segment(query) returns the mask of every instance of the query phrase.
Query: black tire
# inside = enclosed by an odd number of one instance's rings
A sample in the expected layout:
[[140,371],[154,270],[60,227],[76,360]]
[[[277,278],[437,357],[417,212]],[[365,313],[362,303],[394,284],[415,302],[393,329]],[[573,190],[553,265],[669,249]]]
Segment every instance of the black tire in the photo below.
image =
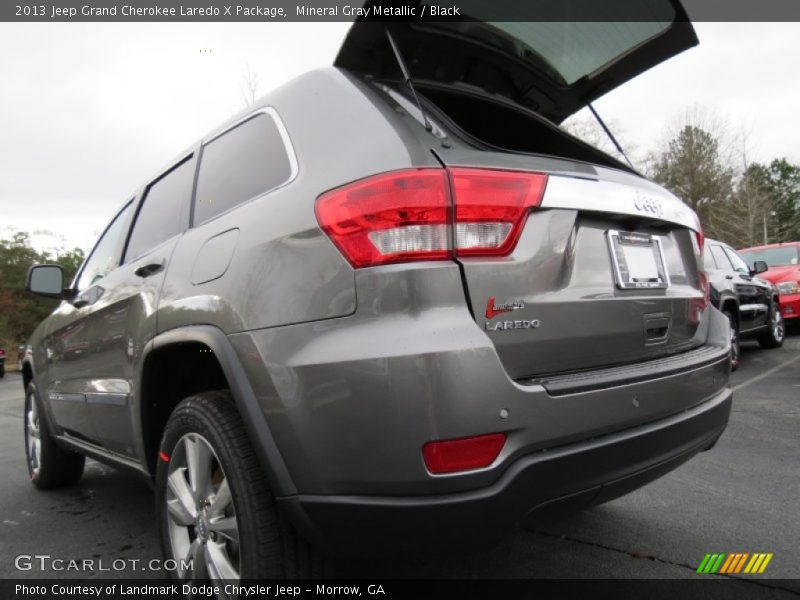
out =
[[4,365],[0,365],[0,378],[3,378],[5,374],[5,372]]
[[[169,574],[175,578],[217,579],[216,574],[237,572],[240,579],[310,578],[322,576],[322,561],[300,537],[278,511],[266,478],[254,452],[229,392],[215,391],[202,393],[184,399],[171,414],[162,437],[156,471],[156,509],[165,559],[181,560],[183,553],[200,559],[202,567],[191,572],[174,571]],[[202,448],[209,466],[206,475],[194,478],[205,482],[208,492],[194,494],[189,455],[199,456],[197,448]],[[224,502],[225,510],[220,512],[216,502],[226,481],[230,492],[230,502]],[[235,519],[236,531],[221,532],[219,523]],[[182,504],[175,490],[183,484],[191,495]],[[194,514],[187,514],[182,507],[194,505]],[[207,556],[218,557],[216,562]],[[199,457],[194,464],[201,464]]]
[[[74,484],[79,481],[83,473],[85,462],[85,457],[68,449],[61,447],[50,432],[48,420],[42,412],[35,386],[33,382],[27,385],[25,402],[24,421],[24,435],[26,455],[29,475],[33,485],[39,489],[52,489]],[[35,443],[38,438],[39,448],[38,457],[35,453]]]
[[724,310],[723,313],[729,319],[731,330],[731,371],[735,371],[739,368],[741,360],[741,351],[739,329],[739,324],[734,314]]
[[775,300],[773,300],[770,311],[768,328],[762,333],[758,335],[757,340],[762,348],[772,349],[781,347],[784,342],[786,329],[780,309],[779,303]]

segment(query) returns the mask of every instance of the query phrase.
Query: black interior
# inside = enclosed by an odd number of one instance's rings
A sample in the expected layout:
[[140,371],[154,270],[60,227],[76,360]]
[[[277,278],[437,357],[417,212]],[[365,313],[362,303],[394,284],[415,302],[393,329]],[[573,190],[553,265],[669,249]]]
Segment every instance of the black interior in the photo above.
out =
[[467,91],[458,91],[453,88],[418,82],[414,85],[417,90],[468,135],[484,143],[502,149],[518,152],[551,155],[631,171],[629,166],[571,135],[533,112],[497,98]]

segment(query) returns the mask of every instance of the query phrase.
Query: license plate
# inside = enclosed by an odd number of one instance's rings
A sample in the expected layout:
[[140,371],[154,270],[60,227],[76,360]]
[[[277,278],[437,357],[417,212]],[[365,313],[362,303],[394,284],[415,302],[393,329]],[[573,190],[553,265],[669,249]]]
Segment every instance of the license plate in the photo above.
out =
[[669,287],[669,279],[663,255],[663,250],[660,239],[649,234],[634,232],[624,232],[612,230],[607,233],[617,286],[623,289],[663,289]]

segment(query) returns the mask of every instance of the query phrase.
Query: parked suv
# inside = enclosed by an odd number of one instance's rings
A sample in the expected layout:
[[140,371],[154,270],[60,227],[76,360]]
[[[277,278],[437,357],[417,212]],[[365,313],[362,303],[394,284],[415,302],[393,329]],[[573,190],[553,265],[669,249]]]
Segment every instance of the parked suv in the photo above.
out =
[[732,370],[737,369],[740,361],[740,338],[754,337],[763,348],[776,348],[782,346],[786,334],[777,289],[771,282],[755,276],[768,270],[767,264],[762,261],[755,261],[752,268],[728,245],[708,237],[705,241],[704,260],[705,269],[711,283],[710,296],[712,305],[722,311],[731,323]]
[[559,48],[535,45],[564,37],[561,23],[439,24],[354,25],[333,67],[308,73],[278,89],[186,150],[128,197],[71,283],[64,283],[58,266],[38,265],[29,272],[28,289],[64,300],[32,335],[24,370],[27,455],[32,483],[42,489],[78,481],[87,455],[153,479],[164,555],[194,558],[194,575],[228,579],[312,575],[320,555],[331,553],[418,553],[496,539],[536,511],[555,505],[586,506],[632,491],[713,445],[726,427],[731,404],[729,320],[709,305],[707,280],[702,268],[703,233],[693,211],[665,190],[554,126],[590,100],[697,41],[679,6],[667,3],[675,22],[613,24],[614,37],[626,43],[606,54],[610,23],[581,23],[582,36],[568,38],[575,61],[561,60]]

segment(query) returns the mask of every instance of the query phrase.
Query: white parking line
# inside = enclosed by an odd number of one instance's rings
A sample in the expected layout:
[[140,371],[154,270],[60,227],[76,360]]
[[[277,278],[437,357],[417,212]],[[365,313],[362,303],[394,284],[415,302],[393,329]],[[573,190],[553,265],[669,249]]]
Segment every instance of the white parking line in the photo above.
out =
[[784,362],[776,366],[733,387],[731,391],[736,391],[745,387],[757,381],[761,380],[793,363],[800,361],[800,356],[795,356],[795,357]]

